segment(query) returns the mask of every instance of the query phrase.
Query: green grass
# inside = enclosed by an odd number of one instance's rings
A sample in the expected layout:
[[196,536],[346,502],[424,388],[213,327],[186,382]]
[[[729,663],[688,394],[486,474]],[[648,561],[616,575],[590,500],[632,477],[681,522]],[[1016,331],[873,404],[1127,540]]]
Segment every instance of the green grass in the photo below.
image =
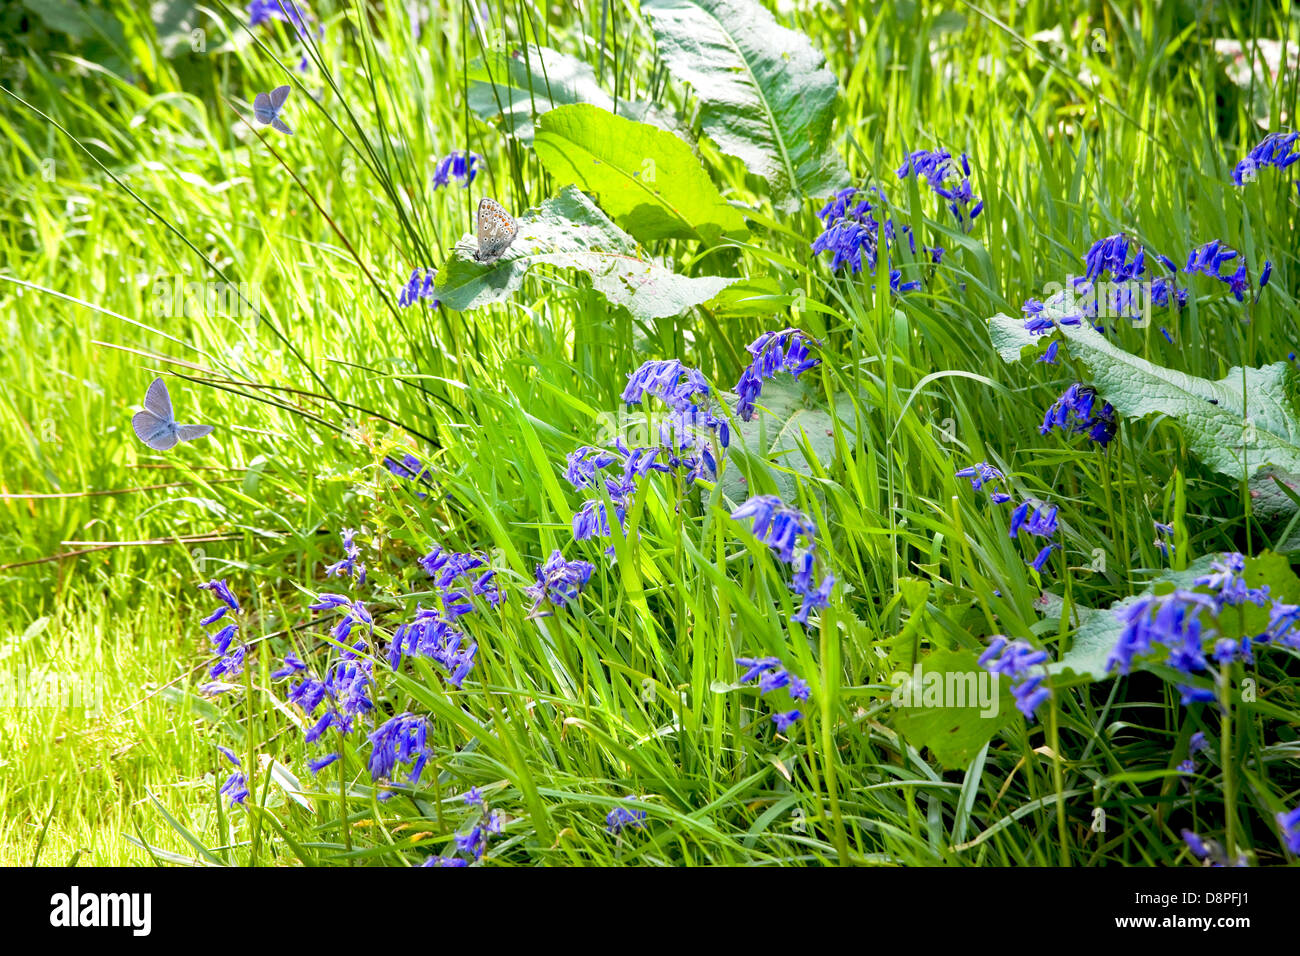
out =
[[[707,169],[753,223],[750,239],[712,250],[675,240],[651,248],[684,274],[771,277],[787,292],[763,316],[696,310],[671,319],[636,323],[565,271],[529,283],[510,303],[463,314],[394,302],[410,269],[443,263],[483,194],[521,211],[554,193],[535,156],[464,108],[464,67],[482,48],[456,3],[414,37],[402,7],[320,6],[326,34],[301,75],[290,30],[244,32],[242,9],[205,24],[209,52],[164,57],[152,23],[133,13],[123,23],[118,74],[55,48],[25,50],[0,99],[0,306],[5,338],[0,354],[0,679],[44,672],[102,693],[102,707],[0,707],[0,862],[417,865],[469,825],[459,794],[476,785],[509,822],[485,859],[496,864],[1187,864],[1180,827],[1235,843],[1260,865],[1288,862],[1272,816],[1297,804],[1295,654],[1261,657],[1256,675],[1270,708],[1238,711],[1190,789],[1172,772],[1196,729],[1220,740],[1220,720],[1149,674],[1059,692],[1041,723],[1014,721],[956,770],[894,727],[888,677],[912,650],[975,649],[992,633],[1032,637],[1056,656],[1071,640],[1036,604],[1043,583],[1088,608],[1138,592],[1163,563],[1151,522],[1178,522],[1176,567],[1207,553],[1277,544],[1278,530],[1248,516],[1241,483],[1205,470],[1172,420],[1126,421],[1109,451],[1037,433],[1043,410],[1075,377],[1068,365],[1004,364],[989,343],[985,320],[1077,272],[1092,240],[1122,230],[1177,260],[1213,237],[1276,267],[1270,289],[1249,312],[1204,288],[1166,327],[1121,330],[1118,344],[1156,363],[1208,378],[1285,359],[1296,343],[1295,178],[1268,169],[1248,192],[1231,184],[1231,167],[1263,134],[1251,117],[1263,103],[1270,130],[1295,122],[1297,73],[1285,71],[1270,90],[1231,85],[1209,46],[1214,38],[1298,37],[1296,17],[1264,5],[1141,4],[1141,27],[1123,4],[1083,4],[1059,21],[1051,4],[795,3],[780,19],[810,36],[842,83],[835,135],[856,182],[881,183],[926,243],[950,250],[921,291],[893,300],[811,258],[817,203],[788,218],[738,162],[701,143]],[[798,481],[798,505],[815,518],[841,586],[812,629],[792,624],[784,573],[712,489],[684,490],[666,475],[644,483],[615,565],[568,532],[581,498],[563,482],[564,456],[594,439],[597,415],[617,411],[626,374],[649,358],[678,358],[729,389],[756,334],[795,324],[822,340],[822,366],[804,376],[816,394],[850,396],[832,456]],[[471,618],[479,663],[460,691],[424,661],[379,681],[380,710],[429,713],[434,757],[419,794],[378,802],[361,745],[313,782],[295,714],[269,676],[285,652],[326,654],[332,618],[309,612],[347,527],[359,528],[380,647],[429,589],[415,561],[431,544],[488,551],[511,596]],[[593,64],[607,91],[692,113],[685,89],[662,71],[635,3],[604,3],[543,23],[523,5],[492,8],[511,45],[535,39]],[[1001,463],[1016,491],[1059,503],[1066,547],[1040,581],[1006,533],[1006,518],[952,472],[981,459]],[[201,698],[210,651],[198,622],[213,603],[195,584],[226,577],[245,606],[252,651],[245,694]],[[892,173],[908,150],[940,146],[969,154],[985,212],[964,238],[929,195]],[[735,657],[777,654],[814,685],[805,720],[777,738],[756,689],[734,689]],[[159,373],[168,373],[180,420],[216,423],[213,438],[154,454],[130,434],[130,411]],[[597,566],[577,607],[535,619],[518,589],[555,547]],[[247,288],[256,312],[157,317],[152,283],[215,280],[211,265]],[[216,745],[275,761],[301,780],[306,807],[263,771],[247,807],[229,808],[216,792],[229,770]],[[241,122],[253,91],[293,82],[291,138]],[[431,188],[437,157],[467,147],[488,158],[472,190]],[[435,482],[423,500],[379,463],[407,449],[430,462]],[[604,815],[629,793],[648,811],[647,827],[609,838]],[[1059,44],[1033,37],[1061,24]]]

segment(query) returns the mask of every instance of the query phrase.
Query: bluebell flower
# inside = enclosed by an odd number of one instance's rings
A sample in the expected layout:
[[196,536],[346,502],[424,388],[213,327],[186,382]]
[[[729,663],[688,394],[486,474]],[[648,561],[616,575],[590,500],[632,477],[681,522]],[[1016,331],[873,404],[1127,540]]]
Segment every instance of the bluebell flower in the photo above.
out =
[[432,307],[437,308],[440,304],[436,297],[435,283],[435,269],[425,269],[422,274],[421,269],[417,267],[412,272],[410,277],[400,290],[398,298],[398,305],[402,307],[408,307],[423,299],[432,299]]
[[486,848],[486,834],[481,824],[475,824],[468,833],[455,835],[454,839],[458,850],[476,860],[481,858]]
[[1056,427],[1068,434],[1086,434],[1091,441],[1104,447],[1113,439],[1118,426],[1114,407],[1109,403],[1102,403],[1098,408],[1098,398],[1095,388],[1076,383],[1070,386],[1046,412],[1040,433],[1046,436]]
[[463,801],[466,805],[478,807],[483,807],[484,803],[482,794],[476,787],[473,787],[462,796]]
[[209,639],[218,655],[226,655],[233,640],[239,630],[239,626],[235,622],[227,625],[214,634],[209,635]]
[[1030,500],[1025,500],[1012,513],[1009,525],[1009,536],[1014,539],[1023,531],[1032,535],[1047,538],[1053,538],[1058,533],[1058,505],[1036,504]]
[[759,678],[764,674],[781,666],[780,658],[770,656],[762,658],[736,658],[735,662],[738,667],[745,668],[738,680],[739,683],[746,683]]
[[1196,578],[1194,582],[1195,586],[1207,587],[1217,592],[1216,599],[1221,605],[1234,607],[1247,603],[1262,607],[1269,601],[1269,589],[1267,585],[1257,589],[1248,587],[1244,579],[1245,559],[1240,552],[1227,552],[1211,563],[1211,573]]
[[240,605],[233,593],[224,579],[219,581],[215,580],[197,585],[200,590],[210,590],[231,610],[238,612],[242,611]]
[[1006,503],[1011,500],[1010,496],[999,489],[998,484],[1005,481],[1005,477],[1001,471],[986,462],[980,462],[961,469],[954,473],[954,477],[967,478],[970,482],[972,489],[978,491],[988,484],[990,500],[996,504]]
[[945,149],[932,150],[919,150],[909,153],[896,172],[900,179],[914,176],[928,184],[933,192],[948,201],[948,208],[962,228],[968,230],[984,208],[984,202],[973,196],[970,180],[971,171],[968,156],[962,153],[959,164],[953,160],[951,153]]
[[229,749],[223,746],[218,745],[216,749],[229,760],[231,764],[237,767],[242,765],[240,759]]
[[738,398],[736,413],[745,421],[751,420],[755,410],[754,402],[761,392],[763,381],[783,372],[788,372],[796,379],[805,371],[820,364],[820,360],[809,356],[809,343],[818,344],[799,328],[788,328],[775,332],[765,332],[746,347],[753,360],[743,371],[735,388]]
[[810,614],[815,610],[829,606],[829,598],[836,580],[833,575],[827,574],[816,589],[803,589],[795,588],[802,594],[802,601],[799,609],[790,619],[806,626]]
[[364,565],[357,565],[360,554],[360,549],[355,543],[356,529],[344,529],[341,534],[344,555],[343,559],[326,568],[326,576],[356,577],[356,582],[358,586],[364,585],[366,578],[366,569]]
[[1034,719],[1038,707],[1051,697],[1050,690],[1041,686],[1046,672],[1034,674],[1033,668],[1044,664],[1048,659],[1047,652],[1035,648],[1025,640],[1010,641],[1003,635],[995,635],[976,663],[992,675],[1005,675],[1012,681],[1012,693],[1016,706],[1028,720]]
[[424,767],[432,754],[427,742],[427,720],[423,717],[408,713],[403,713],[390,718],[373,731],[368,738],[372,746],[368,767],[372,780],[389,780],[398,766],[402,764],[410,764],[409,783],[413,785],[418,781]]
[[487,558],[480,554],[450,552],[435,544],[430,552],[419,559],[419,563],[433,580],[439,591],[445,615],[453,619],[474,610],[473,597],[481,597],[491,606],[498,606],[505,599],[495,580],[496,571],[489,566]]
[[313,775],[317,774],[323,769],[335,763],[340,757],[340,753],[334,752],[308,761],[308,768]]
[[1300,855],[1300,806],[1290,811],[1276,813],[1276,819],[1280,829],[1283,841],[1289,851],[1294,854]]
[[606,831],[612,835],[619,835],[627,827],[644,828],[647,813],[645,810],[627,806],[617,806],[606,815]]
[[1212,688],[1190,685],[1176,684],[1176,688],[1180,693],[1180,705],[1187,706],[1198,703],[1214,703],[1217,699],[1216,693]]
[[812,521],[799,510],[786,506],[777,495],[759,495],[750,497],[730,515],[733,520],[753,519],[752,530],[756,537],[775,551],[782,561],[789,563],[793,561],[799,540],[804,539],[810,547],[815,540],[816,528]]
[[1277,132],[1269,134],[1238,163],[1232,173],[1233,180],[1239,187],[1255,180],[1260,169],[1269,166],[1279,169],[1286,169],[1300,159],[1300,153],[1292,151],[1299,135],[1294,132],[1288,133]]
[[465,859],[457,857],[441,856],[430,856],[419,866],[424,867],[466,867],[470,864]]
[[290,651],[285,656],[283,666],[272,672],[270,676],[272,680],[280,680],[306,670],[306,664],[299,659],[294,652]]
[[454,179],[459,180],[462,187],[468,187],[476,177],[479,164],[483,163],[483,157],[475,153],[464,151],[453,151],[439,161],[435,170],[433,185],[435,189],[446,187]]
[[802,712],[798,709],[793,709],[786,712],[779,712],[771,714],[771,719],[776,726],[777,732],[782,733],[786,732],[792,725],[803,717]]
[[201,626],[208,626],[223,618],[229,609],[225,604],[217,607],[210,615],[199,622]]
[[621,461],[620,455],[590,446],[582,446],[569,454],[566,459],[565,477],[576,490],[581,490],[595,486],[597,472]]
[[1040,363],[1051,364],[1056,364],[1060,343],[1060,339],[1052,341],[1044,352],[1036,361]]
[[1199,860],[1205,860],[1210,856],[1211,850],[1202,839],[1192,831],[1184,828],[1181,832],[1181,836],[1187,846],[1194,856]]
[[557,608],[575,599],[586,586],[594,570],[594,566],[589,562],[578,560],[566,561],[558,548],[545,563],[537,565],[535,572],[536,584],[526,588],[525,592],[534,602],[531,610],[535,612],[545,600]]
[[1053,544],[1048,544],[1041,549],[1035,557],[1029,564],[1035,571],[1042,572],[1043,568],[1051,554],[1059,545]]
[[221,788],[219,792],[227,798],[231,806],[244,803],[249,795],[245,774],[237,771],[229,776]]
[[1134,658],[1151,653],[1158,645],[1168,649],[1170,664],[1189,674],[1203,670],[1206,666],[1201,645],[1203,625],[1199,617],[1203,610],[1215,611],[1215,602],[1210,596],[1185,589],[1178,589],[1165,595],[1147,595],[1116,609],[1115,613],[1122,625],[1121,633],[1107,659],[1106,670],[1118,669],[1119,674],[1129,674]]
[[1270,620],[1268,630],[1261,642],[1274,641],[1293,650],[1300,650],[1300,605],[1292,605],[1277,601],[1270,607]]

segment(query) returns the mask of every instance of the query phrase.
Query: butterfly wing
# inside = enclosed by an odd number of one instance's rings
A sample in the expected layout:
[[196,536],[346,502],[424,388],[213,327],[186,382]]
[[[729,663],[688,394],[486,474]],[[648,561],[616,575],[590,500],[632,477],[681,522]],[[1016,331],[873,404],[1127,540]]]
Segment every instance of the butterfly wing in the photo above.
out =
[[147,390],[143,404],[143,408],[164,421],[171,421],[174,417],[173,408],[167,387],[163,378],[159,377],[152,381]]
[[192,441],[210,434],[213,430],[213,426],[209,425],[190,425],[182,424],[176,426],[177,435],[180,441]]
[[275,115],[275,110],[272,105],[270,97],[267,93],[257,93],[254,100],[254,112],[257,119],[260,123],[264,125],[271,122]]
[[178,440],[177,427],[171,419],[164,419],[146,409],[133,416],[132,425],[137,438],[145,444],[158,451],[167,451],[176,445]]
[[492,262],[499,258],[511,244],[518,232],[518,223],[500,204],[489,198],[483,198],[478,206],[476,236],[478,248],[474,255],[475,260],[482,262]]
[[293,131],[286,123],[277,116],[273,116],[270,122],[271,126],[278,131],[285,134],[292,135]]
[[272,90],[269,95],[269,101],[272,108],[278,112],[284,104],[290,92],[291,87],[287,85],[283,85]]

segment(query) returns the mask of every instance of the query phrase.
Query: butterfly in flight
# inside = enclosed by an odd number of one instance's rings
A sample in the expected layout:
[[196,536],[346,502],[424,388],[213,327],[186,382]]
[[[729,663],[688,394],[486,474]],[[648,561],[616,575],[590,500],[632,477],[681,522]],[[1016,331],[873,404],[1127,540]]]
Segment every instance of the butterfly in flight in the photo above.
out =
[[518,223],[500,204],[489,198],[482,198],[478,206],[476,235],[477,249],[473,254],[474,260],[484,263],[490,263],[499,259],[515,238],[518,232]]
[[143,410],[132,417],[132,425],[138,439],[155,450],[164,451],[171,449],[180,441],[191,441],[206,436],[214,430],[212,425],[185,425],[176,423],[168,390],[162,378],[156,378],[149,386],[143,404]]
[[274,89],[269,93],[257,93],[254,100],[254,111],[256,119],[263,125],[270,125],[280,132],[291,135],[293,131],[284,121],[280,119],[280,115],[290,90],[288,84]]

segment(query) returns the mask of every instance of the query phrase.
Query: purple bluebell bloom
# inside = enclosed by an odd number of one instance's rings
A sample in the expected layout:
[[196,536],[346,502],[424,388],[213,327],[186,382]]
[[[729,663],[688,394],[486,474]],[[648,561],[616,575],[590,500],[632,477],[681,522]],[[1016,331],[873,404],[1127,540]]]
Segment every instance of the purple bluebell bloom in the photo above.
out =
[[647,814],[645,810],[629,806],[617,806],[606,815],[606,831],[612,835],[619,835],[627,827],[640,828],[644,827]]

